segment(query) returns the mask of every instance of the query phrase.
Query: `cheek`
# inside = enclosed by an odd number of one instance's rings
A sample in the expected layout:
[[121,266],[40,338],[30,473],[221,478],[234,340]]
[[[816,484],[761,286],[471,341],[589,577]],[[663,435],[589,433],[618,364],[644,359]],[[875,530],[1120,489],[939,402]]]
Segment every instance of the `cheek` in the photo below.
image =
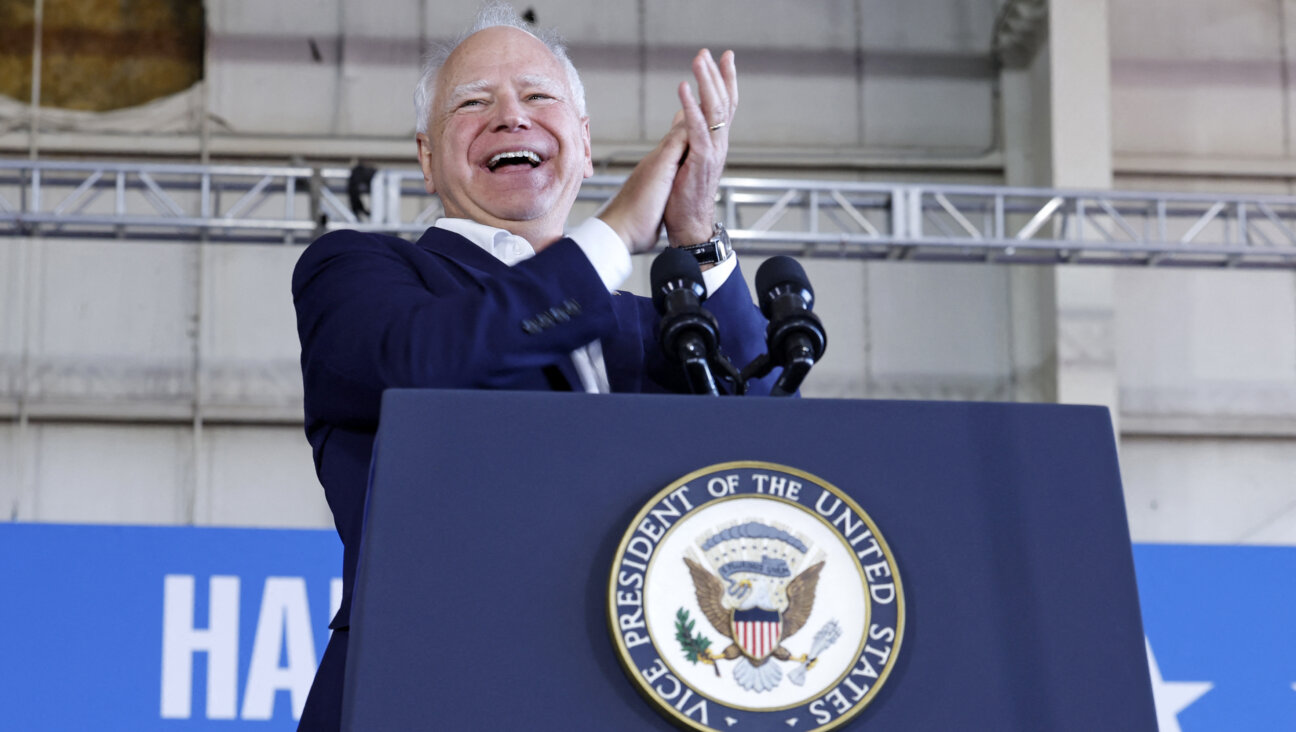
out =
[[579,118],[574,117],[570,111],[556,106],[545,110],[542,123],[549,133],[558,138],[569,142],[575,141],[583,145],[584,128]]
[[455,120],[447,124],[440,137],[440,143],[438,153],[438,159],[444,164],[462,166],[472,159],[473,152],[472,146],[478,136],[478,127],[461,120]]

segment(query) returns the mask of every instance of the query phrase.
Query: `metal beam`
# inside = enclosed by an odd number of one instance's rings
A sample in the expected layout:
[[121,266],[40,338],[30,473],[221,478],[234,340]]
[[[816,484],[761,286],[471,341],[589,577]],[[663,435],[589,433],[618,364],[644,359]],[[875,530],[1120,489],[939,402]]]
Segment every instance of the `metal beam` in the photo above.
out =
[[[761,254],[785,253],[813,257],[1014,263],[1091,263],[1148,266],[1262,267],[1296,269],[1296,197],[1064,190],[935,184],[895,184],[791,179],[727,178],[722,181],[719,207],[738,250]],[[382,193],[372,222],[351,212],[347,195],[348,168],[285,166],[192,165],[0,159],[0,236],[97,237],[189,241],[295,243],[314,232],[351,228],[417,238],[440,210],[438,199],[425,193],[419,170],[379,169],[370,188]],[[584,216],[608,201],[622,185],[622,176],[596,176],[586,180],[577,198]]]

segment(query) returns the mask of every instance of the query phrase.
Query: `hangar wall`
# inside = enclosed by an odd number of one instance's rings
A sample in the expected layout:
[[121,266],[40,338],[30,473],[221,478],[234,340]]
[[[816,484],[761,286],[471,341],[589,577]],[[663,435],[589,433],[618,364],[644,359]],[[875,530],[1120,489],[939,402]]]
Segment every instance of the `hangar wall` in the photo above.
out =
[[[1296,282],[1290,273],[1125,270],[1116,272],[1116,355],[1122,418],[1122,461],[1128,508],[1137,537],[1144,540],[1291,544],[1296,538],[1296,493],[1292,489],[1296,448]],[[1296,5],[1288,1],[1247,0],[1229,4],[1119,1],[1110,2],[1112,144],[1116,188],[1293,194],[1293,85],[1288,69],[1296,38]]]
[[[733,136],[731,174],[1052,185],[1061,169],[1083,169],[1095,159],[1117,189],[1292,193],[1292,82],[1285,71],[1296,19],[1292,0],[1248,0],[1221,5],[1204,0],[1051,0],[1053,14],[1103,11],[1105,43],[1062,55],[1046,29],[1033,61],[1014,69],[999,68],[991,49],[1000,2],[993,0],[830,0],[815,6],[774,0],[704,3],[617,0],[592,5],[568,1],[532,4],[541,22],[562,28],[584,73],[600,171],[623,172],[665,126],[691,53],[700,44],[738,50],[743,102]],[[1100,364],[1110,380],[1135,541],[1296,543],[1296,501],[1289,486],[1296,464],[1296,281],[1291,273],[1098,268],[1076,276],[1050,268],[810,260],[807,264],[832,343],[805,388],[807,396],[924,399],[1055,400],[1064,362]],[[300,386],[288,277],[300,247],[32,239],[8,241],[0,252],[0,509],[9,519],[213,525],[328,526],[330,521],[300,429]],[[275,3],[228,0],[208,3],[207,82],[184,99],[207,109],[196,124],[143,137],[135,119],[89,131],[42,129],[34,144],[47,156],[156,158],[366,160],[412,167],[410,95],[420,48],[464,25],[476,5],[419,1],[297,0]],[[1111,128],[1106,144],[1065,148],[1095,129],[1066,130],[1068,105],[1104,97]],[[1107,90],[1067,88],[1057,70],[1108,65]],[[29,131],[10,126],[0,133],[0,155],[23,155],[34,145]],[[631,289],[645,290],[647,262],[640,262]]]

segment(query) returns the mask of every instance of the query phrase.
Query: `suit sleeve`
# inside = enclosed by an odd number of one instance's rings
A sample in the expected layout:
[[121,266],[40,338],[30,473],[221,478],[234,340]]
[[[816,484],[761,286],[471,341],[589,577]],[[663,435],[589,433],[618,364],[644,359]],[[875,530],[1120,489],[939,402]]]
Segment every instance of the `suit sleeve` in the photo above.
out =
[[385,388],[487,388],[500,385],[512,371],[540,367],[589,342],[616,325],[608,291],[575,243],[564,238],[533,258],[489,277],[468,276],[458,264],[402,240],[343,230],[325,235],[306,249],[293,274],[293,289],[307,398],[316,400],[307,408],[317,416],[342,424],[350,418],[375,419],[379,393]]
[[[755,304],[740,269],[736,268],[727,279],[724,284],[708,297],[704,304],[716,317],[719,324],[720,349],[739,370],[766,351],[765,335],[768,323]],[[753,379],[748,386],[748,395],[767,395],[782,371],[776,368],[772,373],[761,379]]]

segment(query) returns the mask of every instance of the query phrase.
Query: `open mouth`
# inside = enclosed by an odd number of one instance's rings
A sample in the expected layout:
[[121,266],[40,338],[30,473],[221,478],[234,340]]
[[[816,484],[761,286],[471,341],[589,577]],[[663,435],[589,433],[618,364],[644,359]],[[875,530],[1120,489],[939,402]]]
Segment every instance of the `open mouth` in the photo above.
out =
[[534,168],[540,165],[543,161],[537,153],[527,150],[501,152],[488,159],[486,166],[492,173],[507,166],[525,165]]

